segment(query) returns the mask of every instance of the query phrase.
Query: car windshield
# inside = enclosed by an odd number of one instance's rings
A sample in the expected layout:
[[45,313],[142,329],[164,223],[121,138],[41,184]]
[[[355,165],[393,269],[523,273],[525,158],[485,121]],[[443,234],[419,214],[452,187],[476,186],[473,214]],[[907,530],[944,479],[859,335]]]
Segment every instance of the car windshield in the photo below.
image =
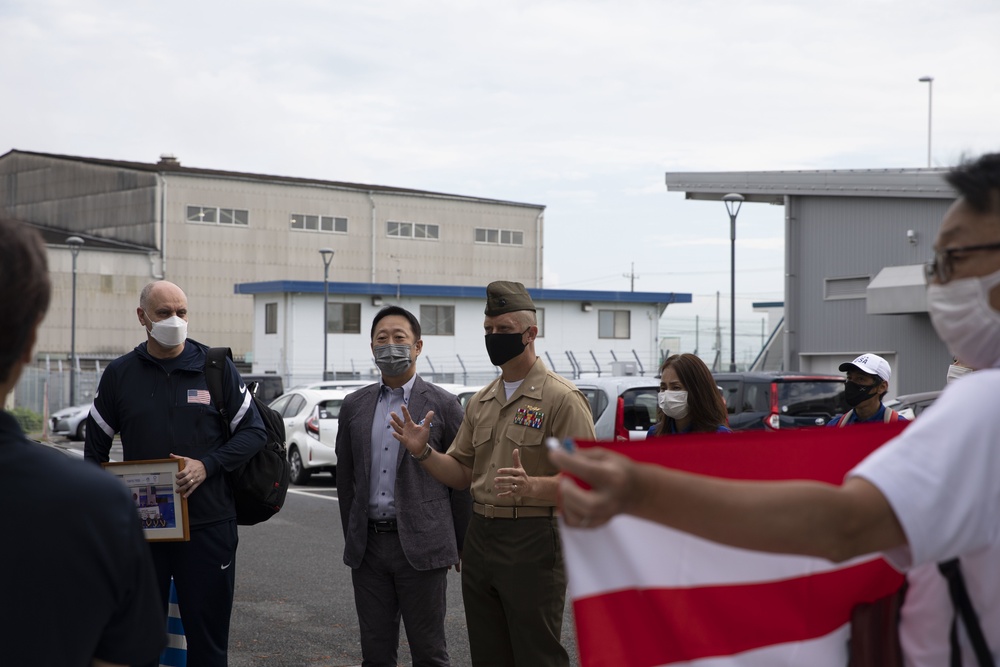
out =
[[779,412],[783,415],[810,417],[828,417],[845,412],[848,408],[844,398],[844,383],[840,381],[803,380],[782,382],[777,383]]

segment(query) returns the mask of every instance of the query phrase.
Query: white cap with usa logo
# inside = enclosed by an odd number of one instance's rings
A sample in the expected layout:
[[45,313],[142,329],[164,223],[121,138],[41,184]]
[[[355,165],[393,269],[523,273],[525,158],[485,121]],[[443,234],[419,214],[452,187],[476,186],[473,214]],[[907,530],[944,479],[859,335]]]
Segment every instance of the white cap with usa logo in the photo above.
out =
[[867,374],[877,376],[884,381],[889,381],[891,374],[891,368],[887,361],[883,358],[874,354],[869,353],[858,356],[851,362],[846,362],[840,365],[839,370],[844,373],[853,367]]

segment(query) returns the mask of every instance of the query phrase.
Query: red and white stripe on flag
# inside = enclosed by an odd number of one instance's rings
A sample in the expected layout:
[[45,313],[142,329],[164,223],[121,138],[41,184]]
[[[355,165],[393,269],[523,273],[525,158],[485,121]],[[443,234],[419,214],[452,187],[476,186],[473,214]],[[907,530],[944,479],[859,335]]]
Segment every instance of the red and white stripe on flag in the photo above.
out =
[[[602,528],[587,530],[562,527],[563,545],[582,667],[649,667],[684,664],[700,667],[773,667],[778,666],[845,667],[851,609],[859,603],[872,601],[896,591],[904,577],[878,555],[838,564],[817,558],[766,554],[723,546],[633,517],[618,516]],[[633,443],[577,443],[578,447],[603,446],[641,461],[707,475],[746,480],[814,479],[838,485],[855,463],[906,426],[901,423],[800,430],[676,436]]]
[[211,396],[209,390],[199,390],[191,389],[187,391],[187,404],[198,404],[209,405],[211,402]]

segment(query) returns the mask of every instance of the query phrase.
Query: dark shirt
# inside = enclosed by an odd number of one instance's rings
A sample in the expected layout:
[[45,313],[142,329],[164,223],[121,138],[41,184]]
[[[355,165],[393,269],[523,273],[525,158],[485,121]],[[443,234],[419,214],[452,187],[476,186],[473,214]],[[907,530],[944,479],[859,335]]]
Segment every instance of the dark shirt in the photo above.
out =
[[114,663],[139,664],[155,660],[166,642],[166,623],[153,573],[153,566],[135,506],[126,486],[104,470],[70,459],[66,454],[28,440],[10,413],[0,412],[0,531],[4,545],[0,553],[0,664],[40,667],[88,667],[94,657]]
[[149,355],[145,342],[110,363],[102,376],[87,425],[85,458],[97,462],[107,462],[115,433],[120,433],[125,460],[166,459],[173,453],[198,460],[205,466],[207,478],[188,499],[189,520],[192,527],[234,519],[236,515],[232,494],[223,472],[235,469],[263,447],[266,439],[263,422],[230,359],[223,373],[223,396],[231,422],[225,425],[218,410],[212,405],[204,372],[207,347],[189,339],[180,355],[174,359],[160,360]]

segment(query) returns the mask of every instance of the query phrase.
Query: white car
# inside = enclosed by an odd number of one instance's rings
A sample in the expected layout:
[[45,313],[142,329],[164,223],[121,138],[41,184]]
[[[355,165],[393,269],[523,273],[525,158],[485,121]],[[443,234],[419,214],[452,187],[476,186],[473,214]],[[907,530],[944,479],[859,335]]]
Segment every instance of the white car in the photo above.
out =
[[50,416],[50,430],[52,435],[63,435],[72,440],[84,441],[86,434],[86,422],[92,403],[63,408]]
[[344,399],[351,391],[337,389],[333,390],[293,389],[274,400],[269,406],[281,415],[285,425],[287,454],[291,470],[291,482],[295,484],[305,484],[313,473],[326,472],[334,474],[337,461],[335,446],[338,425],[339,411]]
[[464,410],[470,398],[483,388],[484,385],[471,386],[454,384],[438,384],[438,386],[456,395]]
[[582,378],[573,381],[590,403],[595,425],[595,432],[598,440],[609,441],[628,441],[645,440],[648,430],[656,421],[657,395],[659,391],[659,379],[639,376],[602,376]]

